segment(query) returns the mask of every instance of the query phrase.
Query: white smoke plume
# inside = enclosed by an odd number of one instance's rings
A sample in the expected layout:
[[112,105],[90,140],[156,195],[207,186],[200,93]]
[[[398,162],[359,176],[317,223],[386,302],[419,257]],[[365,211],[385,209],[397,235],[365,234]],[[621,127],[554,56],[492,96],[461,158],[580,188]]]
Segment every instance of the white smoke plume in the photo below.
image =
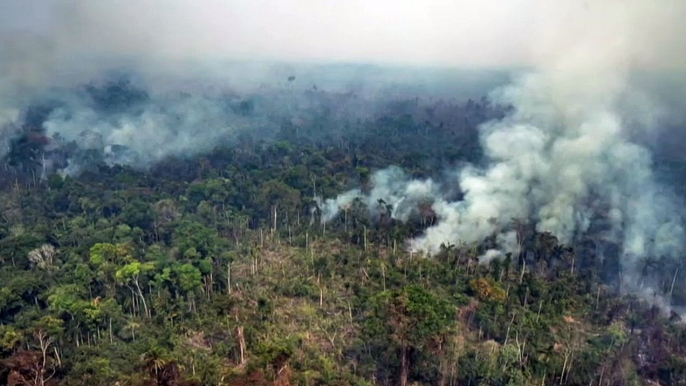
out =
[[[484,168],[466,167],[459,172],[459,186],[464,195],[463,200],[451,201],[438,196],[431,197],[438,222],[412,241],[411,249],[436,254],[443,244],[476,243],[496,234],[500,249],[489,251],[481,258],[486,261],[518,248],[512,226],[513,218],[533,222],[537,231],[553,233],[562,243],[569,243],[588,230],[594,219],[603,218],[610,222],[608,236],[622,245],[622,262],[627,291],[638,291],[631,276],[636,274],[639,258],[647,256],[677,256],[684,251],[683,215],[676,204],[657,182],[653,172],[651,154],[646,148],[632,141],[632,130],[652,131],[662,112],[632,81],[632,75],[636,70],[662,68],[683,68],[686,48],[683,44],[686,21],[686,3],[679,1],[587,1],[584,6],[572,1],[565,4],[569,17],[551,20],[540,33],[544,40],[535,47],[536,69],[510,85],[494,92],[491,97],[496,103],[511,104],[515,111],[503,120],[490,122],[480,127],[482,146],[489,165]],[[392,192],[402,192],[416,182],[399,179],[388,181],[377,179],[374,189],[365,199],[390,198],[397,202],[404,199],[388,192],[387,186],[394,185]],[[559,2],[549,2],[551,7],[561,6]]]
[[316,197],[315,202],[321,213],[320,216],[320,221],[324,224],[334,219],[342,211],[344,211],[350,208],[355,200],[364,197],[361,190],[357,189],[354,189],[337,196],[336,198],[331,198],[323,200],[321,197]]
[[[51,137],[59,136],[65,141],[76,141],[82,149],[95,149],[104,152],[106,160],[112,164],[149,165],[170,156],[180,156],[198,153],[211,148],[229,139],[231,135],[251,127],[274,131],[274,123],[263,117],[253,117],[247,118],[231,111],[228,107],[229,100],[223,101],[199,95],[176,96],[156,95],[139,110],[120,114],[104,114],[85,103],[81,103],[56,109],[43,124],[46,134]],[[125,148],[126,152],[112,151],[118,147]]]
[[431,203],[439,193],[441,187],[430,179],[424,180],[411,180],[403,170],[397,167],[390,167],[371,174],[370,182],[373,188],[366,195],[359,189],[350,190],[334,198],[325,199],[317,198],[316,202],[321,212],[321,222],[326,223],[338,216],[342,210],[348,210],[356,200],[364,204],[373,216],[378,216],[387,212],[394,220],[407,221],[412,215],[417,213],[420,205],[426,203]]

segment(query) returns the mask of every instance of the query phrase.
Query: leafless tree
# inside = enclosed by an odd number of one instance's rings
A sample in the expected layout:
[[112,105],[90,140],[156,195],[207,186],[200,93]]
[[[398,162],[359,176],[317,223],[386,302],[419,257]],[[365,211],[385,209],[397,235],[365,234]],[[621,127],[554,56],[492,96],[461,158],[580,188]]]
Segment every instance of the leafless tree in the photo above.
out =
[[45,244],[40,247],[29,252],[28,254],[28,258],[32,265],[40,269],[48,271],[52,270],[54,267],[54,257],[56,254],[56,250],[51,244]]

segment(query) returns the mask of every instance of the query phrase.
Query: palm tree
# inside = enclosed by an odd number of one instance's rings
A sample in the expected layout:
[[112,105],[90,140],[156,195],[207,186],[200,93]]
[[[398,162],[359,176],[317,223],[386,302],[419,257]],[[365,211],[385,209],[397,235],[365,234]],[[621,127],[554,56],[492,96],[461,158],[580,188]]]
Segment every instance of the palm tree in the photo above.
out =
[[124,329],[129,331],[131,332],[133,341],[137,340],[136,339],[135,331],[142,326],[133,318],[129,318],[127,321],[126,326],[125,324]]
[[169,361],[162,348],[158,347],[160,346],[153,345],[150,350],[142,355],[141,360],[148,372],[157,376],[167,365]]
[[448,245],[444,244],[440,244],[440,251],[437,257],[440,260],[447,263],[451,262],[451,257],[454,255],[455,245],[450,243]]

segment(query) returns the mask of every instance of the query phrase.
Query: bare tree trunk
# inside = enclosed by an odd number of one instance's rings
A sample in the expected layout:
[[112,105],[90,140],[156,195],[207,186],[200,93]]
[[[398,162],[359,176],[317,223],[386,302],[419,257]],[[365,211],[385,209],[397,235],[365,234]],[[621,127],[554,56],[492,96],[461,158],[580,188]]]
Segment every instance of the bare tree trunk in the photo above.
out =
[[408,349],[405,343],[403,343],[403,345],[401,349],[401,367],[400,382],[400,386],[407,386],[407,381],[409,372],[408,355]]
[[55,354],[55,357],[57,361],[58,366],[61,367],[62,365],[62,361],[61,356],[59,353],[59,351],[56,346],[53,346],[53,350]]
[[506,335],[503,345],[507,345],[509,338],[510,330],[516,316],[516,313],[513,313],[512,318],[507,328]]
[[522,261],[522,268],[519,280],[519,284],[522,284],[524,273],[525,275],[526,269],[526,261],[524,258]]
[[136,316],[137,308],[137,298],[134,289],[127,284],[127,288],[128,286],[130,290],[132,295],[132,316]]
[[240,358],[240,364],[243,365],[245,364],[245,354],[246,346],[244,336],[244,330],[243,326],[238,326],[237,331],[238,336],[239,340]]
[[[569,354],[567,351],[564,356],[565,357],[564,360],[563,366],[560,377],[560,385],[564,384],[563,383],[565,372],[567,369],[567,363],[569,359]],[[601,376],[602,378],[602,373]]]
[[364,226],[364,250],[367,251],[367,228],[368,227]]
[[536,319],[536,323],[538,323],[540,316],[541,311],[543,303],[543,301],[542,299],[539,303],[539,306]]
[[53,344],[54,340],[45,333],[45,332],[41,330],[35,335],[39,342],[42,358],[41,364],[36,364],[36,368],[34,370],[36,374],[34,378],[34,384],[44,386],[48,380],[50,380],[54,376],[55,372],[54,366],[53,365],[52,373],[46,377],[48,373],[47,353],[49,349]]
[[147,305],[144,297],[142,293],[142,291],[138,282],[138,281],[137,277],[134,281],[134,283],[137,289],[144,308],[145,315],[148,317],[152,316],[151,315],[147,307]]
[[383,289],[385,292],[386,290],[386,279],[385,270],[385,266],[382,262],[381,267],[382,271]]
[[231,282],[231,264],[230,260],[227,264],[227,288],[228,294],[230,294],[232,293]]
[[673,277],[673,278],[670,289],[670,297],[672,296],[675,284],[676,279],[679,272],[679,267],[677,267],[677,268]]

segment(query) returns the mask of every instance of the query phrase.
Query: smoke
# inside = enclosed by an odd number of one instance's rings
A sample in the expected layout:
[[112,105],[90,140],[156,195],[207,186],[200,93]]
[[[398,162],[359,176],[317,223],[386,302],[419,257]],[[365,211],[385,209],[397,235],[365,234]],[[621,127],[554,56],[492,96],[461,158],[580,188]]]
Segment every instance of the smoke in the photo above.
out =
[[261,116],[248,117],[231,107],[240,103],[230,98],[213,98],[200,94],[144,95],[144,100],[136,101],[136,95],[125,94],[123,97],[128,99],[123,107],[123,111],[102,111],[107,107],[113,107],[113,100],[105,107],[79,100],[54,109],[43,125],[46,134],[52,138],[59,138],[65,142],[76,141],[82,150],[93,149],[104,153],[105,159],[109,164],[124,164],[138,166],[152,164],[170,156],[192,155],[209,149],[231,139],[236,134],[253,127],[274,131],[274,123]]
[[[481,261],[487,261],[508,252],[519,252],[513,219],[534,223],[538,232],[550,232],[563,243],[571,244],[594,226],[603,230],[603,237],[621,245],[624,290],[642,295],[648,293],[638,285],[639,260],[647,256],[678,258],[684,250],[683,212],[667,188],[657,182],[650,151],[635,140],[640,134],[654,132],[666,114],[652,96],[633,81],[637,71],[683,68],[686,51],[681,38],[686,30],[686,3],[679,1],[632,1],[567,2],[562,13],[539,24],[541,41],[533,45],[534,70],[507,86],[494,91],[491,96],[495,102],[514,106],[513,113],[501,120],[488,122],[480,127],[481,142],[487,162],[485,167],[468,166],[459,170],[458,184],[464,196],[458,201],[447,199],[435,190],[427,190],[438,222],[412,241],[410,248],[431,255],[440,251],[441,245],[480,242],[495,235],[498,247],[485,253]],[[371,192],[363,200],[389,199],[393,202],[414,201],[409,186],[428,182],[375,178]],[[387,175],[390,171],[380,171],[377,176]],[[561,7],[556,1],[549,6]],[[330,201],[329,212],[336,201]]]
[[355,200],[364,197],[361,190],[357,189],[353,189],[338,196],[334,199],[330,198],[323,201],[319,196],[315,198],[317,206],[321,212],[321,223],[324,224],[334,219],[342,211],[348,210],[352,205]]
[[[479,67],[463,76],[438,69],[407,69],[406,64],[448,64],[445,58],[437,57],[447,20],[427,30],[449,5],[439,1],[427,8],[427,16],[417,18],[417,5],[410,2],[387,4],[352,1],[344,7],[303,0],[291,0],[277,4],[239,0],[226,2],[211,1],[200,4],[178,0],[167,1],[145,0],[132,5],[119,2],[32,0],[10,0],[0,3],[0,159],[10,152],[11,142],[25,129],[44,132],[56,150],[73,143],[82,151],[63,162],[48,157],[44,162],[43,172],[61,167],[60,174],[77,174],[84,165],[93,164],[91,149],[101,153],[107,163],[146,167],[167,157],[194,155],[230,141],[243,131],[268,138],[288,119],[305,119],[326,102],[334,114],[350,120],[368,117],[379,107],[378,100],[396,95],[399,90],[406,95],[415,92],[453,94],[454,88],[441,86],[458,82],[462,96],[483,90],[483,85],[502,81]],[[82,86],[112,82],[112,69],[130,75],[130,90],[112,90],[121,100],[100,101]],[[357,99],[343,97],[314,102],[302,93],[316,84],[329,92],[355,91]],[[491,55],[505,55],[502,49],[490,49],[487,56],[460,59],[462,66],[505,64]],[[505,17],[499,7],[464,4],[466,8],[481,16],[493,11],[493,19]],[[30,106],[50,106],[50,113],[40,122],[30,118]],[[408,52],[409,38],[417,42],[417,47],[433,47],[422,55]],[[345,65],[349,62],[376,63],[398,65],[385,68]],[[459,40],[464,42],[477,31],[463,30]],[[235,108],[243,102],[251,106],[249,114]],[[138,98],[135,91],[140,89],[146,98]],[[390,19],[409,22],[401,26]],[[319,67],[321,63],[340,66]],[[295,82],[286,81],[296,74]]]
[[[26,106],[49,97],[61,100],[59,107],[44,126],[50,135],[59,132],[63,138],[74,139],[89,130],[101,137],[105,148],[122,146],[138,154],[136,163],[148,164],[169,155],[187,154],[208,149],[247,126],[245,120],[224,111],[223,101],[211,100],[206,89],[246,92],[277,81],[283,86],[286,78],[298,72],[297,82],[325,81],[329,90],[335,82],[339,88],[364,92],[369,101],[381,95],[381,90],[398,84],[425,83],[424,91],[434,91],[447,80],[446,73],[428,77],[429,68],[452,67],[475,69],[511,68],[525,66],[545,67],[548,76],[562,76],[549,82],[561,85],[555,92],[563,94],[572,78],[559,75],[575,72],[574,83],[595,70],[603,90],[611,81],[605,77],[626,63],[641,69],[684,67],[683,49],[673,36],[683,36],[683,26],[671,21],[680,19],[684,7],[676,0],[668,0],[657,5],[646,1],[570,1],[561,6],[541,0],[517,0],[508,2],[465,0],[457,2],[442,0],[418,2],[412,0],[348,1],[343,5],[329,1],[289,0],[276,3],[244,0],[195,2],[180,0],[144,0],[132,5],[118,1],[98,2],[83,0],[10,0],[0,3],[0,156],[5,154],[21,126]],[[151,98],[142,110],[119,112],[119,117],[105,116],[80,95],[69,95],[76,87],[100,79],[111,69],[123,69],[137,75]],[[330,70],[335,75],[322,78],[312,66],[322,63],[370,63],[397,66],[381,75],[376,69]],[[423,76],[417,71],[397,71],[398,66],[422,66]],[[284,97],[273,106],[290,106]],[[179,98],[180,91],[193,95],[189,98]],[[569,60],[558,60],[562,49]],[[251,128],[265,126],[263,121],[253,123]],[[270,62],[296,64],[273,66]],[[566,103],[577,96],[565,95]],[[498,83],[491,78],[480,83]]]
[[417,215],[419,208],[422,204],[431,203],[436,196],[440,194],[440,186],[430,179],[422,181],[418,180],[411,180],[403,170],[397,167],[391,167],[372,173],[370,181],[373,188],[368,194],[364,194],[361,189],[353,189],[333,198],[323,200],[319,197],[315,200],[321,213],[321,222],[326,223],[334,219],[343,210],[349,210],[356,201],[363,203],[373,216],[388,215],[395,220],[408,221],[413,215]]

